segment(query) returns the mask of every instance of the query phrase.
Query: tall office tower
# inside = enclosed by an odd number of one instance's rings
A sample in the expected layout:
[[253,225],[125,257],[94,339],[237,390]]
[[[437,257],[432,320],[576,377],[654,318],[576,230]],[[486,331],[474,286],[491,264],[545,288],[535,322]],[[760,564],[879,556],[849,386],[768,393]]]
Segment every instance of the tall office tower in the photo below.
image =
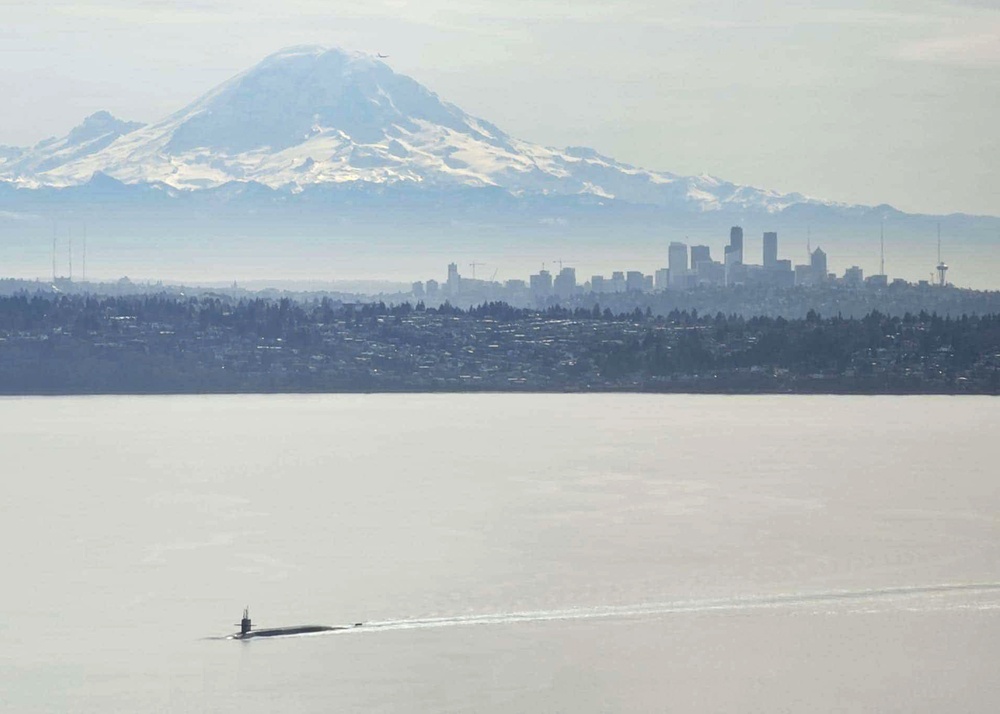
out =
[[548,297],[552,292],[552,277],[549,271],[543,269],[538,273],[529,277],[530,289],[534,297]]
[[656,270],[654,274],[654,285],[656,290],[667,290],[669,279],[669,268],[662,268]]
[[763,267],[771,270],[777,266],[777,232],[763,232]]
[[626,292],[642,293],[644,289],[644,274],[640,271],[627,271],[626,276]]
[[593,275],[591,279],[591,291],[594,293],[601,293],[605,292],[605,279],[603,275]]
[[611,292],[624,292],[626,288],[625,272],[621,271],[613,271],[611,281],[611,285],[612,287]]
[[738,226],[731,227],[730,238],[730,242],[726,252],[734,254],[732,260],[728,262],[744,263],[743,246],[743,229]]
[[674,241],[670,245],[668,251],[669,281],[669,285],[671,289],[683,289],[686,285],[688,265],[688,246],[684,243]]
[[743,232],[742,228],[738,226],[731,227],[730,238],[730,243],[725,247],[724,254],[725,278],[725,286],[733,285],[740,272],[734,266],[743,265]]
[[707,263],[711,262],[710,248],[708,246],[700,245],[690,247],[690,268],[693,270],[697,270],[700,263]]
[[818,284],[826,281],[828,276],[827,269],[827,257],[825,252],[819,247],[812,252],[810,259],[810,266],[813,278]]
[[454,263],[449,263],[448,267],[447,286],[452,290],[456,290],[459,286],[461,278],[458,272],[458,266]]
[[672,273],[674,270],[685,271],[688,269],[688,246],[684,243],[675,241],[670,244],[668,251],[668,266]]
[[570,267],[563,267],[560,271],[554,281],[553,286],[555,295],[560,298],[567,298],[572,296],[576,289],[576,282],[575,269]]

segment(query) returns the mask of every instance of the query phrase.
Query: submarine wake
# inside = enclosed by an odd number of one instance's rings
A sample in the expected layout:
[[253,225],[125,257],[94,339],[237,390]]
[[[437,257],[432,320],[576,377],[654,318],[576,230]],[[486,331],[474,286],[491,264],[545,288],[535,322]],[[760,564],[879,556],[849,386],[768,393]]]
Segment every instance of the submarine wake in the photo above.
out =
[[[816,605],[849,603],[882,602],[952,594],[979,594],[1000,593],[1000,582],[989,583],[945,584],[918,586],[907,586],[862,590],[851,590],[788,594],[754,597],[657,602],[637,604],[469,615],[377,621],[365,623],[364,627],[331,634],[339,634],[484,625],[494,625],[571,620],[610,619],[629,619],[685,613],[718,612],[735,612],[759,609],[793,608]],[[998,603],[992,603],[990,607],[1000,607]]]

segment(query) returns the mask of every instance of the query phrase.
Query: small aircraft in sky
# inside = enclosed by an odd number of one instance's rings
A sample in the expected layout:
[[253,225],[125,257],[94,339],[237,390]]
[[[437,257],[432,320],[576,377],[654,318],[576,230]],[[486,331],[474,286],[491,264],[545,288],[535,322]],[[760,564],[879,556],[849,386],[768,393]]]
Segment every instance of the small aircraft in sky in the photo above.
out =
[[387,54],[377,53],[377,57],[381,59],[384,59],[389,57],[389,55]]

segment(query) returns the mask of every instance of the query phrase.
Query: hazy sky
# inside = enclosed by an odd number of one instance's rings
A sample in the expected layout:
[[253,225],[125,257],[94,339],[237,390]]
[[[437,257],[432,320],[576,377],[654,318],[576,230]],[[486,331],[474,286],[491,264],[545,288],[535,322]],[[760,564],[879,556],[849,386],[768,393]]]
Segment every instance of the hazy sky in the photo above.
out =
[[617,2],[530,0],[195,0],[187,3],[158,0],[0,0],[0,144],[26,145],[65,132],[90,113],[104,108],[125,119],[153,122],[283,46],[310,43],[391,54],[388,63],[468,111],[521,138],[554,146],[585,145],[635,165],[687,174],[704,172],[757,186],[858,203],[889,203],[906,211],[1000,213],[1000,0],[622,0]]

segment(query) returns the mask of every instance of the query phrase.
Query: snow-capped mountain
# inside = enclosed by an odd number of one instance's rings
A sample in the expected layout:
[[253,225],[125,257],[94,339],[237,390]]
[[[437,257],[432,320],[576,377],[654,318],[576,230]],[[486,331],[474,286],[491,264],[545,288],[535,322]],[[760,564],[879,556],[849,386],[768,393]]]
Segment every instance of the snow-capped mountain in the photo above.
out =
[[65,187],[88,183],[95,174],[104,174],[127,184],[160,184],[190,190],[216,187],[232,182],[253,182],[294,193],[318,184],[408,184],[431,187],[498,187],[514,194],[581,195],[702,212],[726,209],[776,212],[800,203],[831,205],[796,194],[783,194],[734,184],[708,176],[688,177],[636,168],[583,148],[553,149],[513,138],[488,122],[474,118],[372,56],[318,47],[295,47],[278,52],[162,121],[149,125],[120,121],[104,111],[93,115],[63,138],[46,140],[29,149],[0,147],[0,179],[24,187]]
[[142,127],[142,123],[121,121],[104,110],[90,116],[61,139],[53,138],[44,140],[30,149],[21,149],[14,147],[0,147],[0,176],[17,180],[46,183],[41,177],[66,165],[83,161],[107,148],[119,138]]

